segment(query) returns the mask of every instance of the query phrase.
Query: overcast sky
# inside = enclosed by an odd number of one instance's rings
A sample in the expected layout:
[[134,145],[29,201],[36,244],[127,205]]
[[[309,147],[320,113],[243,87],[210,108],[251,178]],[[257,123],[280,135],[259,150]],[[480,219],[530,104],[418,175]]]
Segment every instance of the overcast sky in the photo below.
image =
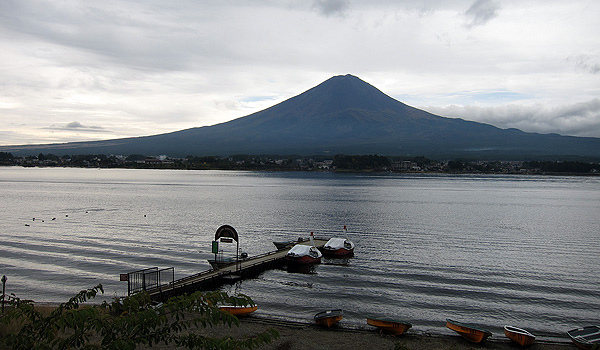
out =
[[0,145],[96,140],[157,134],[229,121],[268,107],[303,92],[334,75],[353,74],[404,103],[441,115],[488,123],[503,128],[512,127],[531,132],[600,137],[600,0],[353,0],[241,1],[214,0],[66,1],[0,0]]

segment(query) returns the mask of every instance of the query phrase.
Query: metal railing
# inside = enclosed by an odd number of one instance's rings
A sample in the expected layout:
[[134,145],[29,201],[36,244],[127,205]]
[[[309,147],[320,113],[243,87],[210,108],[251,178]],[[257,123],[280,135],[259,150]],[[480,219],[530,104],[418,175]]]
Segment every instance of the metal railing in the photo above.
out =
[[174,267],[159,270],[156,266],[155,267],[149,268],[128,273],[128,296],[138,292],[165,286],[172,286],[174,281]]

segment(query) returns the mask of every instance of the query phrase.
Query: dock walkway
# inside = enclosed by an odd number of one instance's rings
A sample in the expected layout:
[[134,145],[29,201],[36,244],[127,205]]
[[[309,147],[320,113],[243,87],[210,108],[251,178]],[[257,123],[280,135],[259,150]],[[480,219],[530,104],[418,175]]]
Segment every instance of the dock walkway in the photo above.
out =
[[[173,296],[187,293],[191,293],[198,290],[214,288],[228,281],[232,281],[249,277],[255,276],[268,269],[281,266],[285,259],[286,254],[293,244],[292,242],[289,247],[234,262],[223,266],[218,269],[209,270],[173,281],[167,284],[159,285],[152,288],[145,289],[153,300],[164,301]],[[322,248],[327,240],[314,238],[314,243],[317,248]],[[310,245],[310,241],[296,242],[297,244]]]

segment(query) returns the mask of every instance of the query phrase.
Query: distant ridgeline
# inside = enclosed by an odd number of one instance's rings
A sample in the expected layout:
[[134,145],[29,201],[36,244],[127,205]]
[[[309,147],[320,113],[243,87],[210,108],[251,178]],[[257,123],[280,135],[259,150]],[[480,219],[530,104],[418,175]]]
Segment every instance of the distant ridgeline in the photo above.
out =
[[137,154],[126,156],[120,156],[99,154],[58,156],[53,154],[40,154],[36,156],[16,157],[7,152],[0,152],[0,166],[49,167],[125,168],[144,169],[230,170],[264,170],[309,171],[362,172],[406,172],[512,174],[577,174],[600,175],[600,163],[576,161],[473,161],[457,159],[445,161],[435,161],[422,156],[418,157],[390,157],[375,155],[349,155],[321,156],[233,155],[228,157],[208,156],[188,156],[184,158],[170,158],[165,156],[151,157]]

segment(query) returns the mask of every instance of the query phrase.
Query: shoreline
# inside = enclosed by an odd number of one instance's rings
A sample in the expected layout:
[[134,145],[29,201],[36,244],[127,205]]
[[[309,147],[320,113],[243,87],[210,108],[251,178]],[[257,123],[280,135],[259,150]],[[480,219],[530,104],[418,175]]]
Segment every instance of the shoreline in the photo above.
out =
[[[279,338],[272,342],[257,348],[267,350],[343,350],[354,349],[427,350],[431,349],[444,350],[471,350],[482,349],[511,350],[523,348],[505,337],[503,333],[495,333],[482,344],[471,343],[448,328],[447,333],[434,333],[410,330],[401,335],[397,336],[381,333],[376,327],[359,328],[344,326],[343,320],[331,328],[325,328],[310,322],[293,321],[254,315],[250,315],[246,317],[239,317],[239,326],[220,325],[212,327],[190,329],[189,331],[200,335],[217,338],[230,337],[240,339],[252,337],[269,329],[276,329],[279,333]],[[558,350],[575,349],[577,348],[566,336],[564,341],[541,340],[537,339],[528,349],[541,350]],[[137,349],[186,349],[172,345],[156,344],[151,347],[140,345]],[[35,306],[48,310],[55,308],[58,304],[47,302],[35,302]]]
[[[239,327],[234,326],[230,328],[226,326],[199,329],[198,333],[209,336],[220,337],[230,336],[238,338],[248,337],[271,328],[279,331],[280,337],[270,344],[260,347],[260,349],[273,350],[281,350],[288,349],[292,350],[343,349],[386,349],[419,350],[431,349],[448,350],[494,349],[499,350],[507,350],[520,348],[520,346],[512,342],[502,334],[495,334],[483,344],[470,343],[459,335],[452,335],[450,329],[448,334],[421,333],[409,331],[403,335],[397,336],[382,334],[375,328],[369,329],[346,328],[342,325],[338,325],[329,329],[320,327],[315,324],[302,322],[281,320],[262,317],[250,316],[241,319]],[[575,345],[570,342],[537,341],[528,349],[555,350],[576,349]],[[173,347],[163,346],[158,349],[169,349]]]

